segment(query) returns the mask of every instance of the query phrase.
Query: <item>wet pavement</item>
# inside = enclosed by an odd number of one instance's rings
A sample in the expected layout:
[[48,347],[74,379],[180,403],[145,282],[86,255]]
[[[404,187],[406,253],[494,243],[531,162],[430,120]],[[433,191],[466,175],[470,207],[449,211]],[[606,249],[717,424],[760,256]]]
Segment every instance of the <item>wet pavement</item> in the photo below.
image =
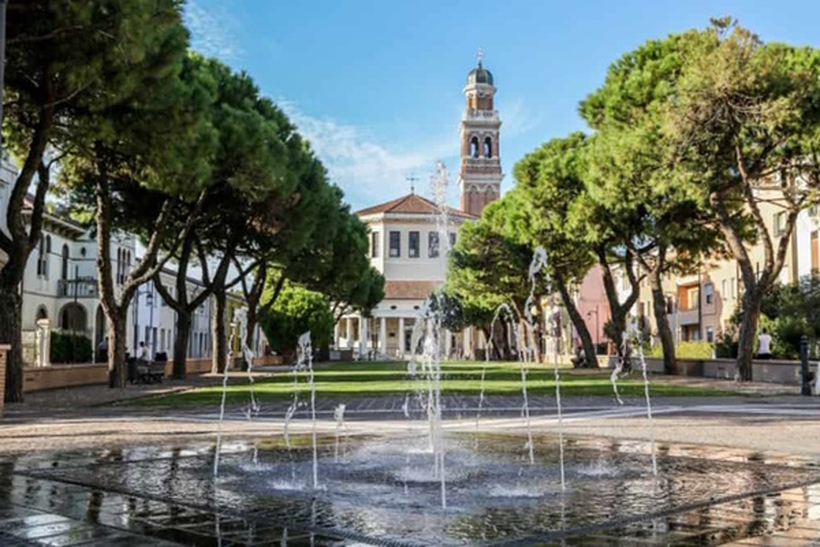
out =
[[[744,450],[659,443],[660,479],[653,479],[648,471],[649,443],[576,438],[567,442],[569,491],[563,496],[554,487],[556,454],[554,437],[538,437],[536,449],[542,469],[534,476],[517,458],[523,444],[521,436],[484,436],[453,443],[448,457],[453,470],[450,508],[443,512],[427,499],[437,493],[437,483],[403,476],[404,486],[390,474],[405,467],[405,454],[411,454],[423,464],[428,456],[399,437],[348,440],[337,463],[331,437],[324,438],[319,451],[321,475],[326,486],[319,491],[289,490],[271,480],[301,475],[312,458],[304,447],[293,452],[267,439],[262,444],[230,443],[223,448],[223,473],[216,483],[211,477],[214,443],[46,452],[0,458],[0,545],[429,545],[458,544],[513,545],[820,545],[820,468],[812,459],[769,455]],[[517,489],[500,494],[494,489],[518,484]],[[532,484],[540,485],[537,496],[527,490]],[[257,448],[260,464],[249,465]]]

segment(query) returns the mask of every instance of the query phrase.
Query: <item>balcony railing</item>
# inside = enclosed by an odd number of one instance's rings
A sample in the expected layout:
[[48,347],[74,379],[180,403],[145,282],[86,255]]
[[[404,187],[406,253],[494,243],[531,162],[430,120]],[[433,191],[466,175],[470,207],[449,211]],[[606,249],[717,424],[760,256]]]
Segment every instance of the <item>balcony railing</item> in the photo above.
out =
[[98,284],[96,279],[92,277],[82,277],[82,278],[67,280],[58,280],[58,296],[69,298],[98,298]]
[[498,119],[498,111],[494,110],[490,111],[484,110],[467,110],[462,117],[463,120],[484,120],[493,121]]

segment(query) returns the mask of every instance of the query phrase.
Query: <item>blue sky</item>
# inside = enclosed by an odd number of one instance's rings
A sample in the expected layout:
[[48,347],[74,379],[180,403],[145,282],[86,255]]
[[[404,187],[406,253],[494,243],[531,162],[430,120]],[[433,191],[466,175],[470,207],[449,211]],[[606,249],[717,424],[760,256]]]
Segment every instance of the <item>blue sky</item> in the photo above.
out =
[[[514,163],[544,141],[585,127],[577,114],[577,102],[602,82],[607,66],[625,52],[649,39],[708,24],[709,17],[731,14],[766,40],[818,46],[819,39],[820,1],[708,1],[628,0],[611,1],[479,0],[188,0],[187,16],[194,48],[251,74],[264,93],[279,103],[308,137],[330,172],[332,180],[342,187],[354,209],[395,198],[409,191],[408,174],[420,177],[419,193],[426,193],[427,180],[437,158],[446,161],[454,187],[458,162],[458,123],[465,103],[461,91],[479,46],[484,52],[485,66],[493,72],[498,89],[496,105],[502,119],[501,153],[505,174],[504,189],[511,187]],[[451,187],[452,202],[457,202],[457,190]]]

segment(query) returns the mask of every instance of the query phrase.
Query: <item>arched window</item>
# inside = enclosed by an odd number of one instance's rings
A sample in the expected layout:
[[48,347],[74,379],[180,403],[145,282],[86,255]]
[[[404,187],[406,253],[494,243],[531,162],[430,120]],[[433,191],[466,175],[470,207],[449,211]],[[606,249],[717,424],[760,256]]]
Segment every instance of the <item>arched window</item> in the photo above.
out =
[[68,280],[69,268],[69,260],[70,258],[69,253],[69,249],[68,245],[63,245],[62,252],[62,257],[61,280]]
[[470,144],[470,156],[474,158],[478,158],[479,150],[478,138],[474,135],[471,139]]
[[39,320],[46,319],[48,318],[48,314],[46,309],[44,306],[40,306],[37,311],[36,319]]
[[490,137],[489,136],[484,139],[484,154],[483,154],[485,158],[491,158],[492,156],[492,141]]

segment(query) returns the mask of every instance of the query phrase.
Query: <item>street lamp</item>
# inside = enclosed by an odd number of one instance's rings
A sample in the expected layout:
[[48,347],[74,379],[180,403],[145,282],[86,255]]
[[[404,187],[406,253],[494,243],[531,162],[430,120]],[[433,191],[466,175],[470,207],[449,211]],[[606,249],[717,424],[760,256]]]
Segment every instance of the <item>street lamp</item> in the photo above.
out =
[[[145,295],[146,299],[146,304],[149,308],[149,336],[152,338],[156,338],[152,335],[153,323],[153,302],[154,298],[152,285],[151,289],[147,288],[143,290],[136,290],[133,310],[134,320],[134,327],[133,348],[135,358],[138,354],[138,341],[140,332],[139,323],[139,307],[140,297]],[[152,344],[152,349],[155,349],[153,342]],[[147,344],[148,340],[145,341]]]
[[671,308],[670,313],[673,317],[673,341],[677,347],[679,343],[678,336],[678,309],[674,293],[665,293],[667,300],[667,304],[671,303]]
[[587,318],[589,319],[594,312],[596,319],[596,326],[595,330],[596,336],[596,346],[595,350],[597,355],[599,350],[600,342],[599,316],[599,311],[598,306],[596,303],[595,310],[591,310],[587,312]]

